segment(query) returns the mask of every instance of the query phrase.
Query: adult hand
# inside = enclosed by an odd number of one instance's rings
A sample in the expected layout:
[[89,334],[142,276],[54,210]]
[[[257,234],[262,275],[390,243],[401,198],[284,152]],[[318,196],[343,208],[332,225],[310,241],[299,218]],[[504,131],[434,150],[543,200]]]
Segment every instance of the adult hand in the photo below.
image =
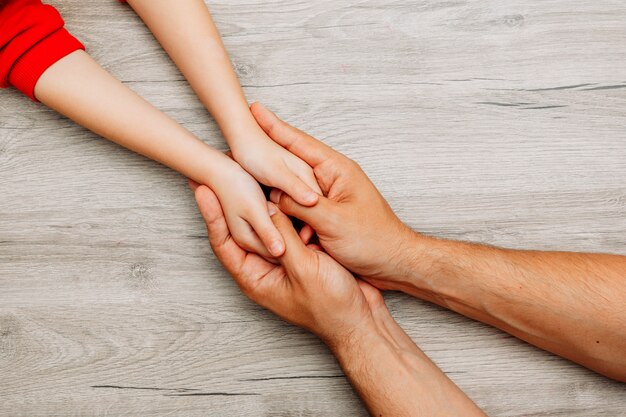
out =
[[403,226],[357,164],[311,137],[283,122],[256,103],[251,109],[259,124],[272,139],[313,167],[315,175],[326,197],[321,197],[315,207],[304,207],[278,191],[273,191],[272,200],[278,203],[281,210],[310,224],[318,234],[322,246],[332,257],[379,289],[395,289],[438,304],[480,321],[493,325],[539,347],[576,362],[617,380],[626,381],[625,343],[623,314],[624,296],[623,288],[626,257],[617,255],[562,252],[519,251],[431,238],[413,232]]
[[230,234],[219,200],[208,187],[192,184],[198,205],[207,225],[209,240],[215,254],[246,295],[254,301],[288,321],[312,331],[329,346],[350,381],[372,415],[400,415],[485,416],[482,412],[419,349],[395,321],[386,307],[380,292],[370,285],[353,277],[347,270],[313,244],[305,246],[287,216],[278,210],[274,204],[268,202],[268,210],[275,225],[283,236],[286,244],[286,251],[279,259],[281,265],[275,265],[262,258],[239,247]]
[[215,254],[225,268],[233,277],[243,292],[252,300],[290,322],[309,330],[317,335],[330,346],[338,344],[357,328],[368,325],[372,320],[372,309],[384,307],[384,302],[378,290],[366,283],[355,279],[346,269],[314,245],[304,245],[288,217],[277,209],[273,203],[268,203],[268,210],[275,225],[285,240],[286,249],[283,255],[278,258],[280,265],[273,264],[256,254],[245,250],[236,243],[230,232],[218,199],[208,187],[192,183],[200,211],[207,225],[209,241]]
[[[314,207],[303,206],[281,191],[273,190],[270,196],[283,212],[302,220],[314,229],[324,250],[344,266],[382,289],[387,288],[388,280],[400,275],[397,270],[407,263],[412,256],[406,249],[410,240],[417,235],[401,222],[358,164],[312,137],[289,125],[258,103],[253,103],[251,110],[257,121],[270,138],[309,164],[312,168],[323,193]],[[306,240],[312,233],[303,229],[302,235]]]

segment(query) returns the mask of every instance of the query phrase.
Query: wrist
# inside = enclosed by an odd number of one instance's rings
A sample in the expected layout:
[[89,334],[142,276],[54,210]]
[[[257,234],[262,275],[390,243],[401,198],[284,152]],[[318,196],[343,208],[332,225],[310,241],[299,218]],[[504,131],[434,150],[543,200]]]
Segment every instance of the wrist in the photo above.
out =
[[251,115],[243,116],[231,120],[237,120],[237,123],[224,123],[219,126],[225,139],[234,154],[248,147],[252,142],[256,142],[260,138],[266,136],[262,129],[258,125]]
[[444,241],[415,232],[405,225],[403,230],[399,233],[400,239],[397,250],[388,263],[392,268],[382,280],[375,285],[387,290],[401,291],[413,295],[417,292],[431,290],[431,278],[437,276],[436,272],[440,266],[441,260],[445,257],[443,247],[446,245]]
[[410,295],[433,302],[440,305],[447,305],[446,299],[450,296],[451,283],[449,281],[450,277],[448,270],[452,262],[458,261],[462,255],[455,242],[445,240],[427,236],[414,232],[404,249],[404,256],[398,266],[398,275],[393,278],[390,289],[404,292]]
[[400,358],[408,352],[415,353],[417,347],[400,327],[384,304],[373,310],[369,318],[338,339],[324,341],[344,368],[350,368],[354,358],[363,357],[370,353],[376,352],[388,354]]
[[353,356],[365,346],[369,346],[373,343],[380,344],[386,341],[380,328],[377,324],[373,317],[369,317],[357,326],[349,330],[350,331],[332,338],[322,338],[323,342],[327,345],[340,362],[344,362],[345,359]]
[[234,173],[243,169],[235,161],[222,152],[209,148],[207,155],[203,158],[201,158],[201,169],[198,170],[201,174],[200,178],[191,178],[198,182],[207,186],[217,193],[222,188],[231,186]]

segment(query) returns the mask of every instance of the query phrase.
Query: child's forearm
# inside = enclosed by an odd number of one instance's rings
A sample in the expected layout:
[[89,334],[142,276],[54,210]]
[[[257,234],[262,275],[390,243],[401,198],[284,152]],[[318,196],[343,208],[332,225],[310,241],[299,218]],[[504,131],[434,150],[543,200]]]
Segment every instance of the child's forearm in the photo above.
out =
[[263,256],[280,256],[285,249],[281,236],[267,213],[267,204],[262,191],[257,182],[234,161],[224,154],[213,149],[144,100],[105,71],[83,51],[76,51],[59,60],[45,71],[35,84],[35,97],[45,104],[98,134],[152,159],[159,161],[199,183],[206,184],[215,191],[224,210],[231,233],[236,242]]
[[57,62],[44,72],[35,86],[35,96],[43,103],[94,132],[123,146],[166,165],[188,177],[214,188],[220,179],[220,175],[225,175],[228,170],[223,169],[233,163],[228,157],[202,142],[192,134],[118,81],[102,68],[83,51],[76,51]]
[[241,140],[253,140],[259,135],[251,134],[259,129],[249,110],[247,102],[222,41],[206,6],[202,0],[129,0],[128,2],[150,29],[187,79],[202,102],[216,120],[231,148],[236,148]]
[[205,106],[216,120],[232,151],[233,157],[242,167],[260,183],[283,190],[301,204],[310,206],[315,204],[321,191],[310,166],[282,147],[269,139],[253,117],[240,85],[210,14],[203,0],[128,0],[128,2],[146,23],[185,76]]

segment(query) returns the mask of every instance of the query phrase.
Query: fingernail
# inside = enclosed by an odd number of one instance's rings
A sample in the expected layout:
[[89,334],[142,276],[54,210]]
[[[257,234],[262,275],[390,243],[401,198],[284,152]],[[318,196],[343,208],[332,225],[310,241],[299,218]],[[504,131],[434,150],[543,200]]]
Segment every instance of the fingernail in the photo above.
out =
[[281,241],[275,241],[273,242],[272,242],[269,249],[271,254],[275,256],[279,256],[282,252],[283,246]]
[[277,213],[277,209],[275,205],[271,202],[268,202],[267,205],[268,209],[268,213],[271,217],[272,216]]
[[282,193],[281,191],[277,189],[273,189],[270,193],[270,200],[274,203],[278,204],[280,200],[280,197]]
[[304,201],[308,203],[313,203],[317,201],[318,197],[318,195],[314,192],[308,192],[308,193],[304,195]]

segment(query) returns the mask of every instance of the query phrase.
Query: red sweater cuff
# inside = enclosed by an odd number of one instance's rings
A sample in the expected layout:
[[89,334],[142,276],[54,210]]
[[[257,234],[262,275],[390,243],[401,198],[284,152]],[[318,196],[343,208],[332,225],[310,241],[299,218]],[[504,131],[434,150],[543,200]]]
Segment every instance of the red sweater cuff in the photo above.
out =
[[52,65],[62,58],[75,51],[80,49],[84,50],[85,48],[82,43],[75,38],[65,28],[60,28],[43,39],[25,52],[13,66],[9,75],[9,82],[16,88],[28,96],[34,101],[38,101],[34,95],[35,85],[42,74]]

